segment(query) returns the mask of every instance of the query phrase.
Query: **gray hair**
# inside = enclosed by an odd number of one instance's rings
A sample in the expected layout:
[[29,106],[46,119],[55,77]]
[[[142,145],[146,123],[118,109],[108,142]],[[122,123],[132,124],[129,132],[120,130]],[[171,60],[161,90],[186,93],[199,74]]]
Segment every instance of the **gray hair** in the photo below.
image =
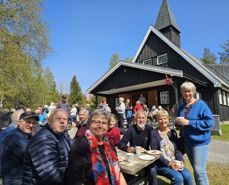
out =
[[181,84],[180,89],[181,91],[190,90],[192,91],[195,96],[196,94],[196,86],[191,82],[185,82]]
[[81,108],[79,112],[80,113],[81,112],[82,113],[86,113],[84,114],[88,116],[89,115],[89,111],[87,109],[83,108]]
[[91,122],[97,117],[103,117],[108,120],[108,124],[109,122],[109,116],[110,114],[105,111],[100,109],[97,109],[93,111],[90,115],[88,119],[88,124],[90,125]]
[[136,120],[138,115],[141,113],[143,113],[146,118],[147,118],[147,115],[145,111],[143,110],[139,110],[135,113],[134,118]]

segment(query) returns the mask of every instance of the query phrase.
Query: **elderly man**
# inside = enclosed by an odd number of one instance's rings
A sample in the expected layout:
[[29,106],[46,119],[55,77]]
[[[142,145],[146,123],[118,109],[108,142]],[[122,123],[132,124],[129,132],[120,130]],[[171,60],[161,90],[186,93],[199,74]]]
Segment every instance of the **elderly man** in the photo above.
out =
[[2,154],[5,140],[8,135],[15,130],[16,130],[17,127],[19,123],[20,115],[25,111],[21,110],[17,110],[19,111],[14,111],[11,116],[11,124],[6,128],[2,131],[0,133],[0,178],[1,176],[1,165],[2,167],[1,162]]
[[25,155],[23,163],[23,178],[22,185],[63,185],[64,174],[68,164],[68,153],[70,149],[70,140],[66,137],[65,132],[67,126],[68,114],[62,109],[54,109],[48,119],[48,124],[43,127],[32,139],[28,145]]
[[[150,144],[151,132],[153,128],[150,125],[146,123],[147,121],[147,116],[145,111],[144,110],[140,110],[135,113],[135,117],[134,118],[135,124],[130,126],[127,131],[122,138],[119,144],[119,148],[129,153],[136,153],[136,146],[139,146],[147,150],[149,150]],[[149,184],[151,185],[155,185],[157,184],[156,179],[156,175],[155,171],[147,169],[146,171],[150,172],[149,173],[148,178],[149,176]],[[126,176],[127,180],[129,178],[134,178]],[[129,142],[129,146],[128,144]]]
[[80,108],[79,115],[79,120],[78,129],[74,138],[76,139],[77,138],[81,136],[85,135],[86,130],[88,130],[87,119],[88,121],[89,114],[88,110],[84,108],[82,108],[81,110]]
[[5,138],[2,156],[2,174],[3,184],[6,185],[21,185],[22,183],[22,163],[25,151],[28,143],[31,138],[31,134],[35,126],[36,122],[38,119],[36,113],[32,112],[25,112],[20,115],[20,118],[19,123],[17,128],[13,131]]

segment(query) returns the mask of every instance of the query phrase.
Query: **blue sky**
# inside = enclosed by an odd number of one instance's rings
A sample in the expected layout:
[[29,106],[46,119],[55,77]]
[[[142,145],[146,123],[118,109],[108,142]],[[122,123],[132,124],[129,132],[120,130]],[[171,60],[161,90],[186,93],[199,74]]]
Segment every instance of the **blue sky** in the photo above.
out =
[[[49,53],[43,63],[45,67],[48,66],[52,71],[59,89],[62,87],[65,93],[69,91],[70,82],[75,74],[83,92],[102,76],[108,68],[110,59],[114,53],[118,53],[121,59],[134,56],[149,26],[154,25],[159,11],[162,0],[115,0],[111,1],[107,0],[45,0],[44,7],[44,19],[48,26],[49,31],[50,45],[53,51]],[[223,0],[168,0],[171,9],[174,14],[181,31],[181,47],[194,56],[201,57],[203,52],[203,48],[209,48],[212,52],[216,54],[222,50],[220,46],[229,40],[229,26],[228,22],[229,14],[229,0]]]

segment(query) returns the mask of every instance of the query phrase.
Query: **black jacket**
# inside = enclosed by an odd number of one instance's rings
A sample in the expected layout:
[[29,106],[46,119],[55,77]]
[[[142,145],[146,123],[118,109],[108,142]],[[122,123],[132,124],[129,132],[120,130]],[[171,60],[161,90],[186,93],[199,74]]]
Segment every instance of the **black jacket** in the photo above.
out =
[[142,131],[138,130],[137,125],[135,124],[128,128],[127,132],[125,134],[122,138],[118,146],[121,150],[126,151],[128,146],[127,145],[129,141],[129,146],[134,146],[132,147],[139,146],[140,146],[146,149],[147,150],[149,150],[150,142],[150,138],[151,132],[153,128],[148,124],[145,125],[145,129]]
[[23,164],[23,185],[63,185],[64,174],[68,164],[68,153],[70,149],[70,142],[68,138],[66,138],[64,134],[57,134],[52,130],[48,124],[38,132],[29,143],[26,152]]
[[17,128],[9,134],[5,139],[2,156],[2,177],[7,181],[6,185],[21,185],[22,179],[22,163],[27,144],[28,144],[31,137],[31,136],[32,135],[23,133],[19,128]]

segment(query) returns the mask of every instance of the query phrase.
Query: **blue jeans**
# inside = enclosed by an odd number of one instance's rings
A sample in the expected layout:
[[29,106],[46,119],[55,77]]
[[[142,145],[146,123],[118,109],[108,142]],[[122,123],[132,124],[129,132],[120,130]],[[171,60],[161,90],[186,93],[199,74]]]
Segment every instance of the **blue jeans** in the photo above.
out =
[[149,169],[148,179],[149,183],[149,185],[157,185],[158,184],[157,181],[157,167],[155,166],[151,166]]
[[192,166],[193,167],[195,180],[197,185],[207,185],[209,184],[206,170],[206,166],[208,157],[208,145],[192,146],[190,146],[186,145],[185,148],[187,155]]
[[185,168],[181,171],[177,171],[168,167],[159,167],[157,171],[158,174],[164,176],[169,179],[171,180],[171,184],[174,185],[182,185],[184,182],[184,185],[193,185],[192,178],[191,174],[188,169]]

